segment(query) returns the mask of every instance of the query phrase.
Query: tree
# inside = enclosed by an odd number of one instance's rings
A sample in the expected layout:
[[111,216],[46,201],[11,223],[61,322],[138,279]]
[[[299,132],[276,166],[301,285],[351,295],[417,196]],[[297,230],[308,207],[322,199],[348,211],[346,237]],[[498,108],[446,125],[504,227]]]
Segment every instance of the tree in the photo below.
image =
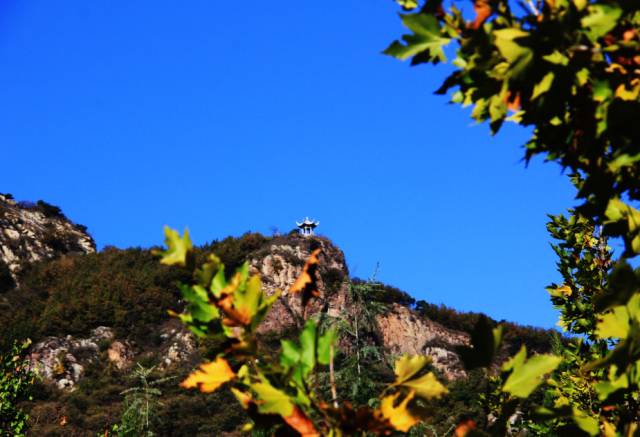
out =
[[[411,59],[411,65],[446,62],[445,46],[455,44],[454,70],[435,93],[450,94],[453,103],[474,107],[470,115],[479,122],[488,121],[492,134],[497,134],[505,120],[534,128],[525,146],[525,160],[541,155],[567,169],[581,203],[567,217],[553,217],[548,229],[559,242],[554,248],[560,259],[558,266],[565,282],[548,287],[553,301],[561,312],[561,322],[568,332],[584,336],[562,351],[562,363],[551,366],[555,359],[536,360],[520,353],[502,367],[508,377],[501,390],[515,398],[528,398],[528,389],[521,393],[512,382],[534,370],[555,371],[550,381],[549,400],[531,423],[541,432],[629,435],[638,432],[640,368],[640,274],[626,263],[640,253],[640,211],[636,208],[640,199],[640,62],[640,4],[632,0],[556,0],[511,2],[506,0],[473,0],[475,18],[467,22],[456,5],[437,0],[398,0],[407,13],[400,17],[411,33],[392,43],[384,52],[401,60]],[[607,238],[621,238],[626,250],[615,259],[606,244]],[[513,400],[501,398],[498,408],[506,408]]]

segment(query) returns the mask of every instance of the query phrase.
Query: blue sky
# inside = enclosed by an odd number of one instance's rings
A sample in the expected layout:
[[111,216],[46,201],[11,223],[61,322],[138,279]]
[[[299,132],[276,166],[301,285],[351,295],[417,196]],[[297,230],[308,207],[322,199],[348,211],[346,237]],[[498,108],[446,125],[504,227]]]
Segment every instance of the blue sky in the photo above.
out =
[[380,261],[379,279],[410,292],[416,298],[523,323],[551,327],[558,320],[543,287],[558,277],[545,226],[547,213],[560,213],[575,203],[572,189],[556,165],[536,161],[526,170],[521,159],[526,130],[511,125],[493,139],[486,125],[473,125],[466,110],[447,104],[446,98],[432,94],[446,74],[446,68],[414,67],[379,54],[403,30],[392,0],[300,2],[293,3],[192,1],[185,3],[162,1],[59,2],[6,0],[0,4],[0,143],[1,153],[0,190],[23,200],[43,199],[59,206],[74,221],[87,225],[99,246],[148,246],[161,243],[164,223],[181,229],[188,226],[196,242],[202,243],[251,230],[269,234],[272,226],[287,232],[305,215],[321,220],[318,230],[344,249],[353,276],[368,277]]

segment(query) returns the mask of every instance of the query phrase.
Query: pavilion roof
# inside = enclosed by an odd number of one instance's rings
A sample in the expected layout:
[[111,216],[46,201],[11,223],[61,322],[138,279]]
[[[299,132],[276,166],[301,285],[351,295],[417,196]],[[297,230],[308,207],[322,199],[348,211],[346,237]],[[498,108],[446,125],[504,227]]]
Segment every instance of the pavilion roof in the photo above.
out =
[[307,217],[305,217],[305,219],[301,222],[297,222],[296,220],[296,225],[299,227],[314,227],[318,226],[320,222],[312,220]]

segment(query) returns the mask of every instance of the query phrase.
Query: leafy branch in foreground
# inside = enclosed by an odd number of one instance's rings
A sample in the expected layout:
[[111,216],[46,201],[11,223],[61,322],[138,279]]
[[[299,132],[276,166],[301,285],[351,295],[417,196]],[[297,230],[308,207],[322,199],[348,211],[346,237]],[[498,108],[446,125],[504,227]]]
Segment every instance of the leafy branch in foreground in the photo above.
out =
[[[559,243],[554,246],[563,283],[548,287],[554,305],[561,310],[560,325],[569,333],[580,336],[559,351],[562,356],[549,380],[544,403],[529,415],[530,430],[541,434],[627,436],[640,434],[640,273],[627,262],[640,253],[640,139],[640,4],[633,0],[529,0],[523,3],[504,0],[471,0],[475,17],[468,22],[456,2],[399,0],[399,4],[409,13],[400,15],[403,23],[411,32],[386,48],[385,53],[403,60],[411,58],[411,65],[446,62],[445,46],[454,46],[453,70],[436,93],[451,93],[451,102],[472,107],[471,117],[479,122],[488,121],[494,135],[507,120],[533,129],[525,148],[526,161],[539,154],[569,170],[580,203],[568,217],[553,215],[547,229]],[[615,237],[624,243],[624,251],[615,259],[606,239]],[[548,360],[540,367],[549,372],[555,360]],[[528,394],[515,389],[513,396]]]
[[[386,387],[378,398],[379,407],[362,406],[356,409],[346,401],[339,405],[336,399],[322,399],[318,389],[318,371],[328,366],[331,370],[336,347],[336,334],[334,329],[320,329],[317,321],[312,318],[307,320],[296,341],[282,340],[279,355],[273,359],[260,351],[257,335],[258,326],[280,294],[268,296],[263,292],[259,276],[250,276],[248,263],[244,264],[227,280],[224,267],[215,255],[211,255],[203,265],[193,270],[193,283],[179,285],[186,305],[184,312],[173,314],[198,336],[215,340],[219,346],[212,361],[204,363],[180,384],[186,388],[195,388],[207,394],[227,385],[252,420],[244,429],[268,430],[276,428],[281,431],[296,432],[303,436],[331,435],[336,436],[366,433],[386,435],[396,431],[407,432],[421,420],[417,408],[419,400],[437,398],[448,392],[432,373],[424,370],[430,358],[422,356],[403,356],[394,363],[395,381]],[[309,257],[298,279],[288,291],[299,296],[304,308],[313,299],[320,296],[316,281],[315,270],[319,262],[320,249],[316,249]],[[166,229],[167,250],[163,252],[161,262],[168,264],[188,265],[192,246],[187,233],[181,238],[177,232]]]
[[29,391],[35,380],[35,375],[29,368],[29,364],[25,357],[25,353],[32,341],[28,340],[23,342],[14,342],[9,350],[0,354],[0,435],[20,436],[25,435],[28,423],[28,415],[21,410],[18,405],[19,401],[26,400],[29,396]]

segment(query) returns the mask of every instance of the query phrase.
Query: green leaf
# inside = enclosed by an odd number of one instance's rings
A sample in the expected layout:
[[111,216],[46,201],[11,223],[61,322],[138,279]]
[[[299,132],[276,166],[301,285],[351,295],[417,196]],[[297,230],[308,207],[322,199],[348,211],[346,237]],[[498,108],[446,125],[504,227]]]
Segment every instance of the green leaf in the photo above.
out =
[[507,372],[523,365],[526,360],[527,353],[526,348],[523,344],[518,353],[503,363],[500,369],[504,372]]
[[565,66],[569,64],[569,59],[564,55],[558,51],[557,50],[552,53],[548,55],[543,56],[543,59],[553,64]]
[[531,49],[518,43],[514,40],[520,40],[529,37],[529,33],[517,28],[508,28],[494,31],[493,34],[495,38],[494,44],[498,49],[501,55],[510,65],[510,75],[516,77],[525,70],[533,59],[533,53]]
[[595,334],[599,339],[614,338],[618,338],[623,339],[627,337],[630,327],[629,315],[626,306],[616,306],[608,312],[602,315],[597,322]]
[[335,343],[336,339],[336,333],[335,329],[330,329],[318,338],[318,343],[317,356],[317,360],[320,364],[324,365],[328,365],[330,362],[330,353],[331,346]]
[[263,414],[277,414],[283,417],[286,417],[291,415],[293,411],[294,405],[288,395],[282,391],[272,386],[268,381],[264,380],[264,382],[251,384],[250,387],[256,393],[258,402],[257,401],[258,411]]
[[618,171],[622,168],[631,166],[640,160],[640,153],[634,155],[624,154],[617,157],[612,161],[608,165],[609,169],[614,172]]
[[600,434],[599,424],[598,420],[590,416],[586,413],[574,407],[573,410],[573,418],[574,422],[581,430],[586,432],[591,436],[595,436]]
[[425,399],[438,398],[447,393],[448,391],[444,385],[440,383],[432,372],[428,373],[415,379],[414,378],[399,385],[401,385],[408,388],[414,390],[417,395]]
[[534,100],[542,94],[548,92],[551,87],[553,83],[554,77],[554,73],[549,71],[543,78],[540,82],[535,85],[533,91],[532,95],[531,100]]
[[521,358],[513,362],[513,370],[502,387],[502,391],[507,392],[517,397],[526,398],[537,388],[542,381],[542,377],[546,374],[552,372],[561,362],[561,357],[550,355],[536,355],[522,363]]
[[306,377],[315,366],[316,362],[316,344],[317,326],[315,322],[310,319],[306,323],[300,336],[300,343],[301,347],[300,362],[303,367],[303,375]]
[[596,4],[588,6],[588,15],[582,18],[581,22],[582,26],[588,29],[586,33],[589,38],[594,41],[610,32],[616,25],[618,20],[622,14],[622,9],[616,5],[610,4]]
[[616,377],[617,366],[611,365],[609,373],[609,381],[600,381],[595,384],[595,389],[598,394],[598,398],[602,401],[606,400],[609,396],[611,394],[621,389],[628,388],[629,384],[629,379],[627,375],[623,374],[618,377]]
[[185,266],[188,253],[192,250],[192,243],[190,239],[188,229],[185,229],[183,238],[181,237],[177,231],[165,226],[164,230],[165,236],[165,245],[167,246],[167,250],[160,253],[162,257],[160,263],[167,265],[178,265]]
[[443,47],[450,42],[449,38],[442,37],[439,24],[437,18],[433,15],[421,13],[401,15],[400,14],[403,24],[415,33],[412,35],[403,35],[404,44],[398,41],[394,41],[383,53],[397,58],[403,60],[407,59],[422,53],[425,53],[430,61],[436,62],[440,61],[445,62],[446,58],[444,54]]

